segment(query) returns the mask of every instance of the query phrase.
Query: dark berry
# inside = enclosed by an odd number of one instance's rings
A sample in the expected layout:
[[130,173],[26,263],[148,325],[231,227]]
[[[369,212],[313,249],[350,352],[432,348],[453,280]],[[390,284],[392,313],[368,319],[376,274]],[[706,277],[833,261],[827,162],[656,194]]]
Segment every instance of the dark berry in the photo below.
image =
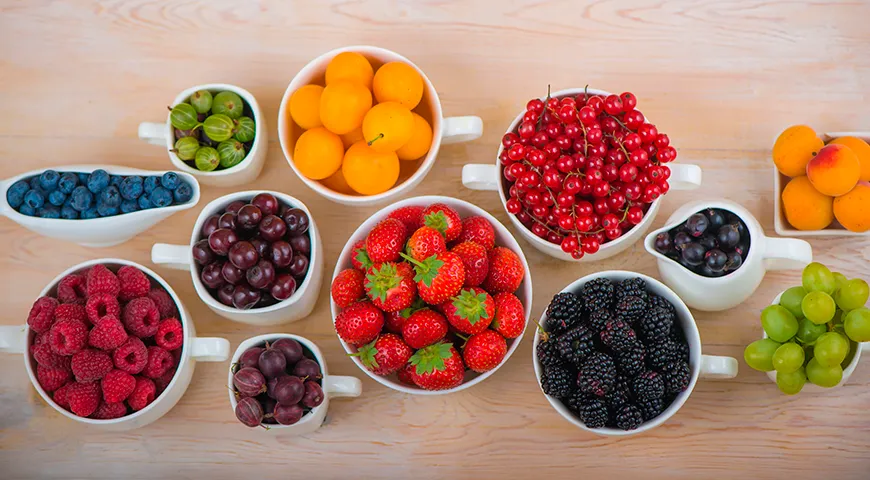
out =
[[693,267],[701,265],[704,261],[706,252],[704,248],[701,244],[693,242],[684,246],[681,255],[681,259],[687,264]]
[[738,230],[738,226],[735,224],[727,224],[719,228],[717,235],[717,239],[721,248],[726,249],[732,249],[740,242],[741,236]]
[[665,388],[666,392],[671,395],[680,393],[688,388],[691,378],[691,373],[689,365],[686,362],[680,361],[668,363],[663,369],[663,373]]
[[570,292],[563,292],[554,296],[547,309],[546,314],[547,319],[545,326],[548,332],[559,334],[568,330],[578,324],[582,318],[582,305],[580,299],[574,294]]
[[652,371],[646,371],[635,377],[632,383],[632,393],[635,398],[639,400],[659,399],[664,396],[665,387],[663,377],[658,372]]
[[673,248],[673,242],[669,233],[667,232],[661,232],[655,237],[654,248],[660,253],[664,254],[670,252]]
[[576,412],[581,421],[589,428],[601,428],[605,427],[608,420],[608,413],[606,403],[600,398],[587,395],[581,392],[577,392],[570,400],[569,408]]
[[591,331],[595,333],[600,333],[605,327],[606,323],[610,321],[614,318],[610,311],[606,310],[600,310],[591,312],[588,319],[588,325]]
[[718,231],[719,228],[726,223],[726,217],[724,213],[720,210],[716,209],[708,209],[703,212],[709,220],[709,228],[713,231]]
[[578,376],[577,382],[580,390],[586,393],[598,396],[603,396],[611,390],[616,376],[616,368],[613,359],[604,353],[593,353],[585,360]]
[[557,343],[556,339],[551,339],[547,340],[541,340],[536,347],[536,354],[539,361],[545,370],[561,365],[563,362],[559,354],[556,344]]
[[648,294],[646,290],[646,283],[642,278],[638,277],[622,280],[615,289],[616,299],[618,301],[627,296],[633,296],[641,298],[644,300],[648,299]]
[[709,225],[709,219],[702,213],[697,213],[690,216],[685,223],[685,228],[687,232],[690,235],[697,238],[702,236],[706,231]]
[[650,308],[661,307],[667,309],[672,315],[676,315],[676,310],[672,304],[659,295],[651,294],[649,297],[649,304]]
[[582,365],[583,360],[591,353],[595,350],[593,333],[585,327],[581,325],[567,332],[555,340],[557,349],[559,354],[564,361],[572,364],[578,367]]
[[708,251],[705,255],[705,264],[708,268],[714,272],[722,272],[725,268],[728,257],[725,253],[718,249],[713,249]]
[[631,402],[631,382],[629,377],[619,376],[610,392],[604,397],[610,412],[614,415],[625,405]]
[[673,243],[675,249],[680,250],[693,241],[691,236],[684,232],[680,231],[674,235]]
[[724,272],[730,272],[736,270],[742,266],[743,258],[740,253],[736,252],[727,253],[727,259],[724,266]]
[[613,302],[614,287],[611,281],[605,278],[597,278],[585,284],[583,289],[582,296],[584,305],[587,311],[592,312],[609,309]]
[[707,234],[709,235],[705,235],[698,240],[698,243],[708,250],[717,249],[719,246],[715,236]]
[[667,337],[670,331],[674,321],[674,316],[670,311],[660,306],[652,308],[647,315],[643,316],[637,325],[640,334],[647,343],[654,343]]
[[656,369],[662,369],[670,362],[678,360],[680,356],[680,348],[677,343],[670,339],[665,340],[657,343],[653,343],[646,345],[646,361],[649,366]]
[[625,350],[617,356],[617,366],[620,373],[629,377],[633,377],[639,374],[643,371],[645,366],[644,362],[645,354],[645,349],[641,344],[637,343],[633,346]]
[[576,376],[576,372],[572,369],[565,366],[556,366],[546,370],[541,381],[541,387],[545,394],[557,398],[564,398],[570,395],[574,387]]
[[624,296],[617,302],[616,309],[616,317],[629,323],[633,324],[642,317],[647,308],[646,298],[630,295],[628,296]]
[[641,411],[635,406],[630,404],[622,407],[617,413],[615,417],[615,423],[617,427],[623,430],[633,430],[639,427],[643,422],[643,417]]
[[606,323],[604,330],[601,330],[600,337],[603,343],[615,352],[622,352],[632,347],[637,344],[637,339],[636,334],[629,324],[622,320],[617,319]]
[[639,401],[636,403],[642,415],[644,421],[648,421],[658,416],[664,410],[664,401],[660,398],[658,399],[654,399]]

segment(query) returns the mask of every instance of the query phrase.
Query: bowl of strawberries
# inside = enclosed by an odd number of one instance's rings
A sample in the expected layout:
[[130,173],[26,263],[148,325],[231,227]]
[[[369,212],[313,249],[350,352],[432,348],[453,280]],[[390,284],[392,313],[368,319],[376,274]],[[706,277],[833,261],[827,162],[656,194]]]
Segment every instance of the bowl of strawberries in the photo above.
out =
[[519,345],[526,326],[532,302],[532,287],[528,264],[522,250],[507,228],[486,211],[468,202],[445,196],[421,196],[400,201],[375,213],[353,233],[341,253],[334,272],[331,289],[331,309],[337,334],[342,345],[360,369],[376,381],[392,389],[413,394],[444,394],[463,390],[483,381],[505,363]]

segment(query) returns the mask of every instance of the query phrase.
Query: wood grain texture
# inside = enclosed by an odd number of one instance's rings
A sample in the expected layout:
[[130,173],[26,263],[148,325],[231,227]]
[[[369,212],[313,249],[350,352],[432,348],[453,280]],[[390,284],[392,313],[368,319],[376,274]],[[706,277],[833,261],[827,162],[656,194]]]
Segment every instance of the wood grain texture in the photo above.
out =
[[[870,123],[867,87],[870,82],[870,6],[867,2],[730,0],[716,1],[623,0],[575,1],[558,0],[214,1],[120,0],[94,3],[39,0],[0,2],[0,159],[5,177],[40,167],[80,163],[109,163],[152,169],[170,168],[166,153],[135,138],[138,122],[165,118],[165,105],[181,90],[198,83],[225,82],[246,87],[259,99],[272,131],[266,169],[252,188],[276,189],[297,196],[311,208],[323,232],[328,273],[348,236],[375,208],[337,207],[305,188],[286,165],[274,132],[279,101],[293,74],[317,54],[347,44],[373,44],[399,51],[423,68],[437,87],[447,115],[476,114],[485,120],[484,138],[469,144],[444,146],[433,170],[414,194],[454,192],[509,223],[494,193],[463,191],[458,179],[463,164],[492,161],[503,130],[528,99],[554,89],[588,85],[615,91],[633,90],[644,113],[671,137],[681,160],[704,168],[704,190],[671,193],[666,197],[657,225],[686,200],[722,196],[747,206],[772,235],[773,208],[770,148],[777,133],[789,124],[808,123],[820,131],[866,129]],[[622,477],[685,479],[712,478],[867,478],[870,461],[870,369],[860,365],[847,386],[818,395],[782,396],[764,375],[744,366],[735,381],[701,381],[691,399],[671,421],[644,435],[618,440],[597,437],[572,427],[551,409],[534,381],[529,334],[514,357],[492,378],[465,393],[424,399],[394,392],[366,379],[360,399],[333,401],[325,427],[304,439],[268,436],[237,424],[225,395],[226,364],[199,364],[189,389],[175,409],[152,426],[124,434],[95,433],[66,420],[39,400],[18,358],[4,357],[0,386],[0,462],[3,478],[340,478],[349,475],[371,478]],[[0,221],[3,324],[20,324],[44,284],[69,265],[96,257],[124,257],[147,265],[154,242],[186,243],[199,208],[177,214],[122,246],[97,250],[41,238],[5,219]],[[328,280],[312,317],[280,328],[255,328],[217,318],[197,299],[187,273],[157,268],[186,302],[201,335],[227,337],[234,347],[246,337],[285,330],[312,338],[325,352],[332,373],[361,376],[335,340],[328,308]],[[771,273],[751,300],[726,313],[696,313],[706,352],[741,357],[743,346],[760,336],[759,311],[780,291],[798,280],[798,272]],[[534,317],[541,314],[551,296],[572,280],[595,271],[618,268],[656,275],[654,260],[637,245],[622,255],[597,264],[569,265],[541,255],[522,241],[535,279]],[[811,239],[817,259],[848,275],[868,277],[870,240]],[[230,191],[204,187],[201,205]]]

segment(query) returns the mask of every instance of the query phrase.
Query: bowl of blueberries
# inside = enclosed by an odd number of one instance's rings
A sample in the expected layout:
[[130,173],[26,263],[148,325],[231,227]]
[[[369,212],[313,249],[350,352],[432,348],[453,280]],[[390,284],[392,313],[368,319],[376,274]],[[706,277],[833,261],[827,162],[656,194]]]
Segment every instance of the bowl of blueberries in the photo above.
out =
[[27,172],[0,182],[0,213],[26,228],[42,235],[94,247],[106,247],[122,243],[177,212],[191,208],[199,202],[200,186],[196,179],[187,173],[171,171],[150,171],[117,166],[99,165],[78,165],[56,169],[43,169]]
[[725,200],[703,200],[686,204],[672,214],[665,226],[648,234],[645,239],[645,249],[656,258],[662,280],[679,295],[689,307],[704,311],[719,311],[729,309],[745,301],[759,286],[767,270],[801,269],[812,260],[811,244],[799,239],[767,237],[758,221],[747,209],[736,203]]

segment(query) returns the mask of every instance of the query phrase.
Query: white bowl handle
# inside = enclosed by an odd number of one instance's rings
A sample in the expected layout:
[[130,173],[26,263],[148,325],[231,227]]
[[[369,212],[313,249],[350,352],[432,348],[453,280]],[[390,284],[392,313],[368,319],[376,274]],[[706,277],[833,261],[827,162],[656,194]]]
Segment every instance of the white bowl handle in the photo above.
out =
[[336,376],[328,375],[324,379],[323,386],[324,391],[331,397],[358,397],[361,393],[362,387],[361,382],[358,378],[349,376]]
[[708,379],[728,379],[736,377],[738,373],[738,362],[734,357],[723,356],[701,355],[700,377]]
[[230,346],[229,341],[223,338],[215,337],[194,337],[191,342],[192,351],[191,355],[196,361],[213,362],[222,362],[228,360],[230,353]]
[[671,175],[668,180],[671,190],[693,190],[699,188],[702,182],[702,171],[699,166],[691,164],[685,164],[675,163],[666,165],[671,171]]
[[462,182],[465,187],[474,190],[480,190],[495,191],[499,189],[498,178],[499,173],[496,165],[486,164],[466,164],[462,170]]
[[442,139],[441,140],[442,144],[450,144],[471,141],[481,137],[483,132],[483,123],[481,118],[476,116],[460,116],[458,117],[449,117],[443,119]]
[[24,353],[26,350],[27,337],[26,336],[26,325],[12,325],[10,326],[0,326],[0,352],[5,353]]
[[155,145],[162,146],[166,146],[165,131],[166,126],[164,123],[144,122],[139,124],[138,129],[138,137],[142,140]]
[[151,256],[152,263],[166,266],[170,268],[190,271],[191,257],[190,247],[186,245],[176,245],[157,243],[152,247]]
[[801,269],[813,261],[812,247],[809,243],[803,240],[787,238],[764,237],[763,258],[766,270],[790,270]]

